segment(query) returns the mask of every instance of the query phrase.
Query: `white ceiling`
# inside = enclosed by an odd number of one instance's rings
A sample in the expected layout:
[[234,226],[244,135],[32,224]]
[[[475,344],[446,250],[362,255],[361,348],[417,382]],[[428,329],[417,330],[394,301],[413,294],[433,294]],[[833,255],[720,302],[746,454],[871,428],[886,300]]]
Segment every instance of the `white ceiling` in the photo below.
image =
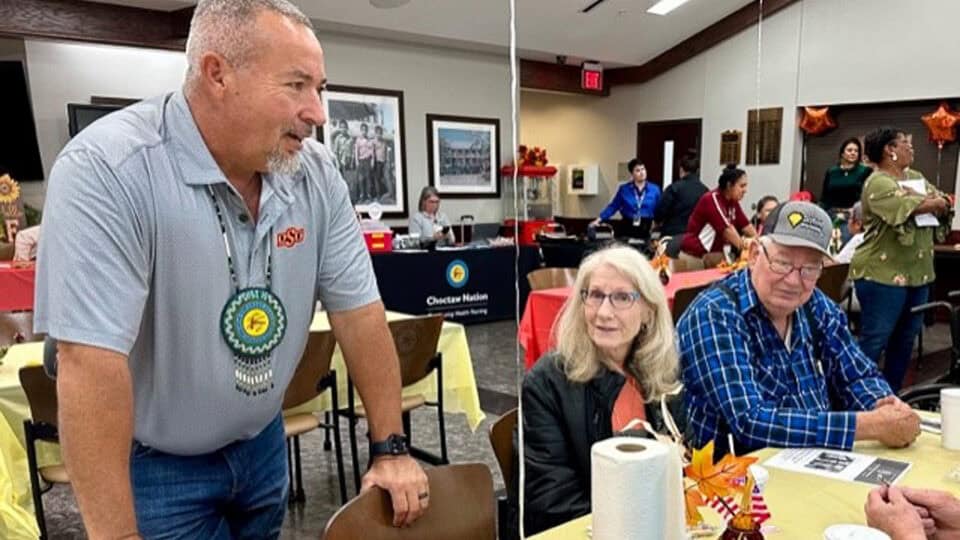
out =
[[[648,15],[645,11],[657,0],[606,0],[587,14],[579,12],[593,0],[517,0],[517,42],[523,58],[553,61],[556,55],[567,55],[570,63],[583,59],[598,60],[610,66],[642,64],[727,15],[748,4],[752,0],[691,0],[667,16]],[[507,0],[410,0],[410,4],[394,9],[376,9],[365,0],[293,0],[317,25],[320,32],[328,31],[472,49],[503,52],[509,43],[509,4]],[[197,3],[185,0],[97,0],[103,2],[168,10],[177,9]]]

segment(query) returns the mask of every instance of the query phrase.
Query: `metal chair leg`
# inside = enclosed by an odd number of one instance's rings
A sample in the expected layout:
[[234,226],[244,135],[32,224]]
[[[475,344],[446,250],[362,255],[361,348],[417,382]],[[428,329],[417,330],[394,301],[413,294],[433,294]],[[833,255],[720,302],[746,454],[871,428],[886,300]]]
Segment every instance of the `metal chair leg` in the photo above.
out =
[[301,459],[301,454],[299,436],[293,436],[294,455],[294,459],[296,482],[296,489],[295,500],[299,503],[305,502],[305,493],[303,487]]
[[438,422],[441,451],[441,459],[443,464],[449,464],[445,425],[444,408],[444,404],[442,378],[443,373],[441,364],[438,360],[437,367],[437,378],[438,398],[437,405]]
[[359,466],[358,446],[356,435],[356,431],[357,417],[355,413],[355,400],[352,382],[348,378],[348,406],[346,414],[348,415],[349,440],[351,448],[353,471],[356,495],[360,493],[361,478]]
[[24,428],[26,441],[26,448],[34,507],[40,535],[39,536],[40,540],[47,540],[47,535],[40,483],[39,472],[35,446],[36,439],[34,438],[32,428],[32,423],[29,419],[24,421]]
[[333,379],[330,387],[333,406],[331,415],[333,420],[331,424],[332,428],[325,430],[328,438],[331,429],[333,430],[334,446],[338,477],[339,489],[341,500],[341,504],[347,504],[347,499],[346,480],[341,437],[340,430],[340,416],[338,412],[338,394],[336,377],[334,372],[331,372]]
[[[326,451],[331,451],[330,431],[325,429],[324,431],[325,433],[323,448]],[[330,426],[331,422],[331,414],[329,410],[324,413],[324,423]],[[333,408],[336,409],[336,403]]]

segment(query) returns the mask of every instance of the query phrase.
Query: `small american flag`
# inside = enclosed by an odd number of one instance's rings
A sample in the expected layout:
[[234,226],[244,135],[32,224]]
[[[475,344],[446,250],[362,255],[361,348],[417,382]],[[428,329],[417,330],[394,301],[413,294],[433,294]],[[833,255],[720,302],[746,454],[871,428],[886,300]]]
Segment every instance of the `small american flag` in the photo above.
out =
[[[712,508],[720,514],[724,521],[730,521],[739,510],[739,506],[733,497],[727,497],[722,500],[726,503],[726,507],[717,496],[708,501],[708,506]],[[754,487],[751,498],[752,504],[752,517],[757,524],[761,524],[770,519],[771,515],[761,493],[758,488]]]

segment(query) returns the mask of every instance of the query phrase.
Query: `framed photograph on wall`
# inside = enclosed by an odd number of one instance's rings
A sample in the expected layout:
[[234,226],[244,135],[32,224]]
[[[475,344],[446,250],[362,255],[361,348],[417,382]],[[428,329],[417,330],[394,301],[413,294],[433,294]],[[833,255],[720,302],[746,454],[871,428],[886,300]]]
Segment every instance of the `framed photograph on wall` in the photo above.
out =
[[500,198],[499,165],[500,160],[499,145],[499,119],[427,114],[426,118],[429,184],[437,189],[443,198]]
[[403,103],[403,91],[370,88],[330,85],[321,96],[327,113],[327,120],[318,136],[333,153],[339,169],[349,188],[351,201],[358,211],[367,212],[373,203],[379,204],[385,218],[402,218],[408,216]]

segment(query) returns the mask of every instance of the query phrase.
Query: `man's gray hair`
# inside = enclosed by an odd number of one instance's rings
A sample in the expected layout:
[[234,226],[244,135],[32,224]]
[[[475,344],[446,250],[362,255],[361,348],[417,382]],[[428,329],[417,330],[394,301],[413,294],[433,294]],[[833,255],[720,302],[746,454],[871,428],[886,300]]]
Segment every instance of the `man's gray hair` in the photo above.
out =
[[859,222],[863,223],[863,217],[862,204],[858,200],[853,206],[851,210],[850,219],[852,221]]
[[186,46],[186,53],[188,64],[185,87],[189,90],[200,76],[200,59],[204,53],[212,51],[221,55],[234,66],[241,66],[249,59],[257,42],[250,34],[257,15],[262,11],[271,11],[284,16],[312,30],[313,26],[309,18],[305,16],[299,8],[287,0],[199,0],[192,18]]

